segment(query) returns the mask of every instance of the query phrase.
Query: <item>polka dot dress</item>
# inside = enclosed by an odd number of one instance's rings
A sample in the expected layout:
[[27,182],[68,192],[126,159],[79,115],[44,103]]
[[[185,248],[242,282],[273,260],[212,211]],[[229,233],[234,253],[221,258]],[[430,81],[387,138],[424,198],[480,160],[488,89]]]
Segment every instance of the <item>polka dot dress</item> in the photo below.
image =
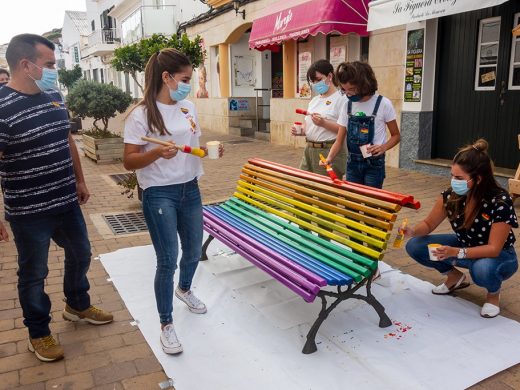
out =
[[[458,215],[455,219],[450,222],[455,233],[458,239],[464,247],[473,247],[487,244],[491,229],[493,223],[504,222],[508,224],[513,228],[518,228],[518,222],[511,198],[505,191],[496,195],[489,200],[485,199],[482,200],[480,209],[469,229],[463,229],[459,228],[464,224],[464,214]],[[510,230],[507,240],[504,244],[504,249],[513,246],[516,240],[512,230]],[[444,208],[452,194],[452,190],[450,189],[443,192]]]

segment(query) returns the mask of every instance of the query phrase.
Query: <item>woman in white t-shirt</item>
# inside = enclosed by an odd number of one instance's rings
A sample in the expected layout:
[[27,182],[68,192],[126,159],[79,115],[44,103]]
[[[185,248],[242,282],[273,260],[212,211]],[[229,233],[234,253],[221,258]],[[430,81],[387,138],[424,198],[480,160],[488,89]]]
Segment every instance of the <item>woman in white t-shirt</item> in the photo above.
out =
[[[293,135],[305,135],[307,141],[302,160],[300,164],[300,169],[320,174],[327,175],[325,168],[320,165],[320,154],[327,155],[335,141],[337,136],[339,127],[337,123],[339,113],[345,99],[338,91],[333,67],[329,61],[323,59],[317,61],[310,66],[307,73],[307,79],[313,90],[317,95],[310,102],[307,109],[310,115],[305,116],[305,120],[302,134],[298,134],[294,125],[290,128]],[[346,161],[346,150],[344,146],[337,154],[332,167],[339,178],[342,178],[345,173]]]
[[[164,352],[170,354],[181,353],[182,347],[173,328],[173,279],[177,264],[179,237],[182,249],[182,256],[179,263],[179,285],[175,291],[176,297],[185,303],[191,312],[202,314],[206,312],[206,306],[191,292],[191,285],[201,254],[203,230],[201,197],[197,181],[203,173],[201,158],[177,151],[173,144],[179,144],[199,147],[200,130],[194,105],[184,99],[188,96],[193,69],[189,60],[185,55],[174,49],[164,49],[151,56],[145,70],[145,97],[126,119],[124,134],[124,168],[136,171],[138,181],[143,190],[143,210],[157,257],[157,264],[154,285],[156,300],[161,326],[160,342]],[[172,143],[172,146],[159,146],[142,140],[142,137],[152,137]]]
[[[336,157],[343,146],[346,138],[349,155],[347,163],[347,181],[366,185],[377,188],[382,188],[385,175],[385,152],[400,143],[400,134],[396,119],[396,113],[390,100],[376,93],[378,86],[374,73],[369,64],[362,62],[356,61],[349,63],[343,63],[338,66],[336,76],[341,86],[342,93],[346,95],[348,99],[344,104],[339,115],[338,123],[339,127],[338,136],[327,157],[327,163],[335,161]],[[367,155],[362,152],[362,148],[366,148]],[[391,136],[387,137],[387,127]]]

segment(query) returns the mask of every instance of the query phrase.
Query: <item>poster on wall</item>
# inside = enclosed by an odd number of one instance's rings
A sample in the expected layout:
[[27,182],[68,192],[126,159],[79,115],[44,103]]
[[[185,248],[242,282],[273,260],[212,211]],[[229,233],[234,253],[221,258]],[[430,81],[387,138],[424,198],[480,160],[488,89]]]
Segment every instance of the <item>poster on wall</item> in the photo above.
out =
[[346,61],[346,47],[345,45],[339,46],[332,46],[331,44],[330,51],[330,63],[332,64],[333,68],[334,69],[338,69],[337,68],[342,62]]
[[307,81],[307,72],[310,67],[312,63],[312,57],[311,52],[306,51],[299,53],[298,58],[299,67],[298,70],[298,89],[300,98],[311,98],[311,90],[310,86]]
[[237,87],[245,86],[249,86],[254,87],[256,82],[255,75],[255,62],[253,56],[234,56],[234,85]]
[[407,51],[405,77],[404,102],[420,102],[422,95],[423,58],[424,56],[424,29],[408,30],[407,39]]
[[199,98],[207,98],[209,97],[209,93],[207,89],[207,73],[206,68],[204,64],[203,64],[196,69],[196,78],[198,85],[197,84],[196,97]]

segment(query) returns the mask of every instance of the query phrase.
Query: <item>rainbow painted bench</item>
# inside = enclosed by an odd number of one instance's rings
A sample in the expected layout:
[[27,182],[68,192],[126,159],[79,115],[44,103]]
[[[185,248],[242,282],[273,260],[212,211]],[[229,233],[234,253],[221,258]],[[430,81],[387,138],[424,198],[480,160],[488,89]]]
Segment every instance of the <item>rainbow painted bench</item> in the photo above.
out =
[[[264,160],[253,158],[243,167],[234,196],[224,203],[204,207],[204,229],[210,235],[202,247],[202,260],[207,260],[207,248],[214,237],[299,295],[307,302],[313,302],[316,297],[321,297],[322,308],[308,335],[302,352],[306,354],[317,351],[315,338],[319,328],[332,310],[342,301],[349,298],[361,299],[371,305],[379,315],[379,327],[391,326],[391,322],[383,307],[371,293],[371,279],[385,250],[398,212],[403,206],[419,208],[420,204],[414,200],[412,196],[399,194],[342,181],[333,182],[330,178]],[[360,295],[359,289],[366,285],[366,295]],[[333,300],[328,306],[327,297]]]

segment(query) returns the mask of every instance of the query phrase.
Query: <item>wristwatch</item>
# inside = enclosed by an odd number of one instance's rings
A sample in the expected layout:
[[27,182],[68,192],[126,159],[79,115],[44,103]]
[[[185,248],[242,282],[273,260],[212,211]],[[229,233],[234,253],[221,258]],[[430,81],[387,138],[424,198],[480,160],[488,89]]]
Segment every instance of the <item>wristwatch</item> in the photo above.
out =
[[462,259],[466,258],[466,250],[467,252],[466,248],[460,248],[458,252],[457,257],[458,259]]

